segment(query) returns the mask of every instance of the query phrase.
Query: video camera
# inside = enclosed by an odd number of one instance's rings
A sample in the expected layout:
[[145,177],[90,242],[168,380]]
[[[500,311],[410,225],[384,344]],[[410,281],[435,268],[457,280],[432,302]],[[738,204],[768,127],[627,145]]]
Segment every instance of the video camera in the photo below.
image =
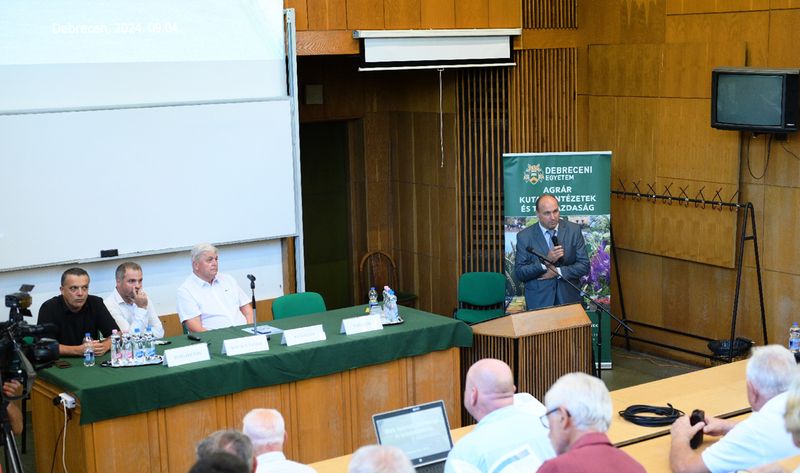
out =
[[[59,349],[57,340],[40,337],[50,331],[48,327],[41,325],[31,325],[23,321],[23,316],[31,316],[30,308],[32,301],[30,293],[34,285],[23,284],[19,291],[5,296],[5,305],[10,309],[8,321],[0,323],[0,383],[14,379],[18,380],[23,386],[23,393],[19,396],[10,397],[3,395],[3,399],[12,400],[22,398],[28,394],[36,377],[36,371],[52,364],[59,357]],[[26,342],[26,337],[30,337],[34,340]]]

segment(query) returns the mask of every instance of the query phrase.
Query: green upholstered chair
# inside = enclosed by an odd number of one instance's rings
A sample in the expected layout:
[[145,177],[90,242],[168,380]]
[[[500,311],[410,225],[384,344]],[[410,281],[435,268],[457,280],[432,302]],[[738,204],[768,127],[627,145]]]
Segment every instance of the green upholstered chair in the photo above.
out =
[[315,292],[304,292],[285,295],[274,300],[272,306],[273,317],[275,320],[314,313],[325,312],[327,309],[324,300],[320,294]]
[[455,310],[454,317],[471,325],[502,316],[505,312],[505,299],[506,279],[503,274],[491,272],[469,272],[461,275],[458,288],[458,299],[459,307]]

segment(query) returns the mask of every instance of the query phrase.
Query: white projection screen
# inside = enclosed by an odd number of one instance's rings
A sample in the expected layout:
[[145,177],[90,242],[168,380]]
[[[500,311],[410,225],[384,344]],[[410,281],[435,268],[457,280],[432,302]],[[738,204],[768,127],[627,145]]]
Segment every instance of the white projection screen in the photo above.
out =
[[291,98],[287,95],[282,1],[274,0],[27,0],[0,1],[0,169],[3,197],[0,204],[0,271],[100,258],[100,251],[116,249],[121,256],[183,249],[199,241],[229,243],[272,239],[297,234]]

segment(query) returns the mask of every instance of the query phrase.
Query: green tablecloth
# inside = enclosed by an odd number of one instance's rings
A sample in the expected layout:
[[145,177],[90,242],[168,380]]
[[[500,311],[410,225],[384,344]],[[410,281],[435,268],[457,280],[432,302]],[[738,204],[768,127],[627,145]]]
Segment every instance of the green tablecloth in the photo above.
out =
[[[64,358],[73,365],[68,369],[48,368],[39,373],[40,378],[76,395],[81,405],[81,425],[238,392],[251,388],[280,384],[329,374],[454,347],[468,347],[472,345],[472,329],[463,322],[401,306],[400,313],[405,322],[399,325],[385,326],[383,330],[348,336],[339,333],[342,319],[364,314],[364,305],[270,322],[273,326],[284,329],[322,324],[328,340],[289,347],[280,345],[280,335],[271,336],[269,352],[229,357],[221,354],[223,340],[249,335],[237,327],[216,330],[200,334],[204,342],[210,341],[211,360],[172,368],[162,365],[127,368],[106,368],[98,365],[110,355],[101,356],[94,367],[84,367],[81,358]],[[173,344],[159,347],[159,355],[163,350],[194,344],[184,336],[170,338]]]

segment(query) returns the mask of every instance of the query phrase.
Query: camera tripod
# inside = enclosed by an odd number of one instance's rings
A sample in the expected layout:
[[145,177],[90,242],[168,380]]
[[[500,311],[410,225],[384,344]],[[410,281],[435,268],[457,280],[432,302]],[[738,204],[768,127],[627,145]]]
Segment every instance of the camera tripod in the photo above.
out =
[[8,412],[9,401],[4,396],[0,408],[0,435],[3,441],[3,445],[5,449],[6,465],[11,473],[22,473],[23,471],[19,452],[17,447],[16,440],[11,428],[11,424]]

